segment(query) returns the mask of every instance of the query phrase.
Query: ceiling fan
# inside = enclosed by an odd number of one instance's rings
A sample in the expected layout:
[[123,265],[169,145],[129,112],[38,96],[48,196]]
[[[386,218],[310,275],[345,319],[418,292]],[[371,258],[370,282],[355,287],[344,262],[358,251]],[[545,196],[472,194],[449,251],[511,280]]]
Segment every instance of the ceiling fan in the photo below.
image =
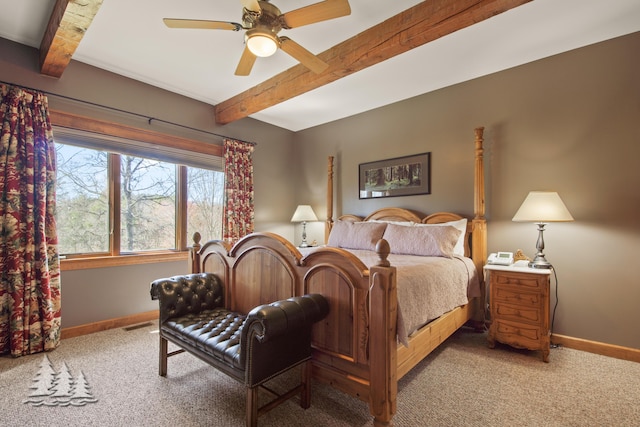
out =
[[243,7],[242,24],[233,22],[219,21],[163,18],[166,27],[175,28],[202,29],[214,29],[238,31],[245,30],[245,47],[234,75],[244,76],[249,75],[257,57],[266,57],[272,55],[280,48],[315,73],[321,73],[328,67],[326,63],[306,49],[286,36],[277,36],[280,30],[294,28],[348,15],[352,12],[348,0],[326,0],[297,9],[283,14],[277,7],[266,0],[240,0]]

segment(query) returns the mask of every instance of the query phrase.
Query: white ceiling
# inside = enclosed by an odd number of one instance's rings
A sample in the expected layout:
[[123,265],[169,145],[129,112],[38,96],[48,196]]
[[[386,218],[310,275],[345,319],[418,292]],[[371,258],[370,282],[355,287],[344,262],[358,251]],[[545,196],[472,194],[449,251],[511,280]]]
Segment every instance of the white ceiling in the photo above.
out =
[[[294,131],[305,129],[475,78],[601,41],[640,31],[640,0],[535,0],[497,16],[327,85],[252,115],[256,119]],[[169,29],[162,22],[163,17],[205,19],[241,22],[240,0],[105,0],[72,59],[214,105],[230,98],[295,65],[296,61],[280,50],[270,58],[258,58],[249,77],[237,77],[234,72],[243,49],[243,33],[230,31]],[[350,0],[352,15],[281,32],[313,52],[317,54],[418,3],[414,0]],[[39,46],[55,0],[0,0],[0,36],[35,48]],[[272,0],[283,13],[319,1],[315,0]]]

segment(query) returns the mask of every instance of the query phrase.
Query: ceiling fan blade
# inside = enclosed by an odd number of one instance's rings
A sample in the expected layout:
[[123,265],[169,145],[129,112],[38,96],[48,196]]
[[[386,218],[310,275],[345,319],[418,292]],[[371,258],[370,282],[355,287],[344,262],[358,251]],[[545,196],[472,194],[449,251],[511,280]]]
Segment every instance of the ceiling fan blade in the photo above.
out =
[[248,76],[250,73],[255,62],[257,57],[249,50],[247,46],[245,46],[241,57],[238,65],[235,72],[235,75],[240,76]]
[[241,0],[241,3],[244,8],[251,11],[258,12],[261,10],[258,0]]
[[237,23],[221,21],[202,20],[184,19],[178,19],[164,18],[163,21],[167,27],[172,28],[197,29],[213,29],[228,30],[239,31],[243,29],[242,25]]
[[312,71],[317,74],[322,72],[327,69],[329,65],[300,45],[287,37],[280,37],[280,46],[283,51],[290,55]]
[[282,19],[287,28],[293,28],[340,17],[350,15],[351,11],[348,0],[326,0],[282,14]]

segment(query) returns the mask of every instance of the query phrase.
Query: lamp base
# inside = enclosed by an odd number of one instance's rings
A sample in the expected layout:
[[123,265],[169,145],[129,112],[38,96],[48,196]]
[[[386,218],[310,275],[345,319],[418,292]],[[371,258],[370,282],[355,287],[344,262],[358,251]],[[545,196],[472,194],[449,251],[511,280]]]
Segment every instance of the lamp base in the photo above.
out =
[[528,268],[545,269],[551,269],[552,265],[544,258],[544,256],[540,257],[536,256],[533,261],[530,261],[528,265],[530,267]]
[[302,241],[300,245],[299,246],[300,248],[304,248],[309,247],[309,244],[307,242],[306,237],[307,239],[306,228],[306,221],[302,221],[303,230],[302,235]]
[[547,261],[543,252],[545,246],[543,236],[544,228],[546,224],[544,223],[537,223],[539,232],[538,239],[536,245],[537,252],[534,258],[528,265],[530,268],[543,269],[551,269],[552,265]]

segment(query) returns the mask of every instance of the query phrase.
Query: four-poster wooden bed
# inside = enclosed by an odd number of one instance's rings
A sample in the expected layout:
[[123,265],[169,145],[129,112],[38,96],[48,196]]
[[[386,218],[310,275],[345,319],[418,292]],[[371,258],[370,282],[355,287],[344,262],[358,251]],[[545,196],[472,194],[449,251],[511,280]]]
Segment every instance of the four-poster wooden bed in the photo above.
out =
[[[378,261],[369,267],[353,253],[337,247],[321,247],[304,255],[289,241],[273,233],[252,233],[230,247],[219,241],[211,241],[201,245],[197,233],[191,254],[192,272],[214,272],[225,282],[227,306],[236,311],[245,312],[258,304],[310,293],[320,293],[329,301],[330,312],[327,318],[315,325],[313,335],[313,378],[367,402],[376,426],[390,426],[396,410],[397,381],[448,337],[466,323],[484,329],[484,287],[482,281],[482,268],[487,257],[483,157],[483,128],[476,128],[475,136],[474,217],[467,222],[464,255],[471,258],[480,282],[480,296],[442,315],[411,334],[405,344],[399,344],[397,332],[398,324],[397,268],[388,261],[390,247],[385,240],[379,241],[375,249]],[[428,224],[445,223],[463,218],[457,214],[440,212],[423,217],[409,210],[398,208],[384,208],[364,218],[351,215],[339,217],[344,221],[398,221]],[[327,208],[327,240],[333,223],[333,158],[329,157]],[[237,282],[250,292],[237,293]]]

